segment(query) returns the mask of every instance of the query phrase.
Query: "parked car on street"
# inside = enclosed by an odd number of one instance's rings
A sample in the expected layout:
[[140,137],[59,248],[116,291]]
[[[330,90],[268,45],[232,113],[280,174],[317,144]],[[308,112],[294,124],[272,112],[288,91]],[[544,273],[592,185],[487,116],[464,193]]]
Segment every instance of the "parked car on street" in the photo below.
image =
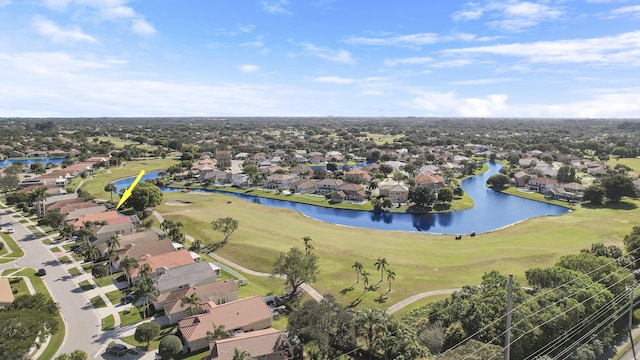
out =
[[5,231],[7,234],[14,233],[14,229],[12,228],[7,228]]
[[125,345],[119,344],[112,344],[107,347],[106,352],[108,354],[110,354],[118,356],[123,356],[127,353],[128,349]]
[[37,275],[40,276],[45,276],[47,273],[45,269],[43,268],[41,268],[37,270]]
[[134,297],[132,294],[128,294],[124,296],[123,296],[120,301],[121,304],[124,305],[128,304],[133,302]]

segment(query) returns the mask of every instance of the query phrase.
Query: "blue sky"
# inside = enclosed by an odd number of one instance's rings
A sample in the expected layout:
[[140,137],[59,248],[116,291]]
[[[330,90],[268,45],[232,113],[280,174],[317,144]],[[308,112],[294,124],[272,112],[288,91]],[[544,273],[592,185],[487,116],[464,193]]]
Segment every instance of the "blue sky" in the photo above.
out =
[[640,117],[640,2],[619,0],[476,0],[472,2],[447,0],[0,0],[0,117],[169,116],[433,116],[504,117]]

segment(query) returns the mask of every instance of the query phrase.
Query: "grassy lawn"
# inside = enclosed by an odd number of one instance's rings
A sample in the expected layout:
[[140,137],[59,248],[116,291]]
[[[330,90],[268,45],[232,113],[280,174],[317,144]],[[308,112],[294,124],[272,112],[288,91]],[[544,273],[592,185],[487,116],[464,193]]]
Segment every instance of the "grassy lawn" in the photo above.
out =
[[113,330],[115,327],[115,320],[113,315],[112,314],[102,319],[102,330],[104,331],[109,330]]
[[[146,351],[156,351],[158,348],[160,340],[165,336],[171,334],[175,333],[177,328],[177,324],[173,326],[169,326],[161,329],[160,335],[151,341],[149,347]],[[121,339],[122,341],[135,347],[145,347],[147,343],[140,343],[135,340],[134,335],[123,337]]]
[[68,264],[72,263],[71,259],[67,256],[63,256],[58,258],[58,261],[63,264]]
[[509,187],[501,192],[508,194],[528,199],[552,204],[572,209],[574,209],[576,205],[569,203],[565,201],[553,200],[546,199],[543,194],[538,193],[534,193],[519,191],[514,187]]
[[16,297],[22,295],[26,295],[30,294],[26,284],[24,280],[21,278],[10,278],[10,285],[12,289],[17,289],[17,293],[13,295]]
[[106,295],[109,300],[113,305],[117,305],[120,304],[120,300],[126,293],[120,290],[113,290],[115,291],[107,292]]
[[[46,245],[51,245],[53,243],[49,238],[45,238],[41,240],[43,241],[42,242]],[[56,251],[61,251],[58,248],[54,248],[59,250]],[[53,248],[52,251],[54,251]]]
[[93,289],[95,286],[87,280],[83,280],[83,281],[78,284],[78,285],[83,291],[87,291]]
[[90,299],[90,301],[94,307],[95,308],[99,308],[106,307],[106,303],[104,301],[101,296],[98,295]]
[[88,262],[81,265],[81,266],[86,272],[90,272],[93,266],[93,264],[92,262]]
[[94,282],[100,287],[104,287],[106,286],[113,285],[114,284],[114,280],[123,274],[122,272],[118,272],[113,274],[106,276],[102,278],[94,278]]
[[66,244],[62,245],[62,248],[67,251],[70,251],[72,246],[75,244],[71,243],[68,243],[70,244]]
[[79,268],[75,267],[68,269],[68,273],[72,276],[77,276],[81,274],[82,274],[82,272]]
[[71,257],[76,261],[83,261],[83,258],[79,255],[75,253],[71,253]]
[[3,243],[2,244],[2,249],[0,249],[0,256],[1,256],[8,253],[9,251],[7,246]]
[[7,246],[11,251],[11,256],[14,257],[20,257],[24,256],[24,252],[22,250],[13,239],[10,235],[4,233],[0,233],[0,235]]
[[135,324],[144,320],[142,312],[136,307],[131,307],[131,311],[128,312],[126,311],[119,312],[120,320],[120,327],[126,326],[128,325]]

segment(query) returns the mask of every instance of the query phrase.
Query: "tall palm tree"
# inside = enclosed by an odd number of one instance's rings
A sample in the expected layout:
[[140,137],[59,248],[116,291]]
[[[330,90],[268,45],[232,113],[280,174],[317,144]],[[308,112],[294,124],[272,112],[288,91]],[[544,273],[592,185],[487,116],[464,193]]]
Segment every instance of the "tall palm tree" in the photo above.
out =
[[383,330],[388,317],[383,310],[375,309],[365,309],[360,311],[356,312],[356,332],[357,336],[364,338],[369,354],[369,359],[371,359],[374,345]]
[[361,274],[363,281],[363,288],[364,288],[363,292],[366,292],[367,288],[369,284],[369,277],[370,273],[366,270],[362,269]]
[[139,266],[139,276],[144,277],[149,277],[153,271],[153,270],[150,264],[146,263]]
[[113,193],[117,191],[117,186],[115,185],[116,184],[112,182],[105,185],[104,190],[105,191],[110,193],[110,202],[114,203],[113,202]]
[[215,323],[211,323],[214,330],[213,332],[207,331],[207,334],[210,341],[213,341],[221,339],[228,338],[229,336],[229,332],[225,330],[225,325],[216,326]]
[[312,240],[310,236],[306,236],[301,239],[304,241],[305,248],[305,252],[307,256],[310,254],[311,250],[315,249],[311,243]]
[[147,315],[151,301],[157,300],[159,293],[156,283],[151,277],[145,276],[140,276],[136,281],[133,288],[134,303],[141,299],[145,300],[144,301],[144,316],[146,319]]
[[131,284],[131,273],[130,275],[131,270],[138,267],[138,261],[134,258],[129,256],[125,256],[125,257],[121,262],[120,264],[125,271],[126,272],[129,283]]
[[383,282],[384,270],[385,270],[388,263],[386,259],[387,258],[378,258],[374,264],[376,270],[381,271],[381,275],[380,282]]
[[87,261],[93,262],[99,259],[100,255],[100,252],[98,248],[94,244],[90,244],[84,248],[84,253]]
[[249,352],[245,350],[240,350],[236,348],[235,347],[232,360],[251,360],[252,358]]
[[361,274],[363,270],[363,266],[361,262],[357,261],[352,265],[352,268],[354,268],[356,273],[356,283],[359,283],[360,281],[359,279]]
[[107,239],[106,243],[108,251],[110,268],[109,266],[109,273],[111,273],[111,269],[113,266],[113,260],[115,259],[116,255],[116,249],[120,247],[121,245],[120,239],[118,235],[117,234],[113,234],[109,239]]
[[197,307],[199,304],[201,300],[198,295],[198,294],[194,292],[189,296],[184,296],[181,300],[181,305],[183,306],[187,304],[189,304],[189,308],[187,312],[190,316],[195,315],[197,311]]
[[38,187],[30,192],[29,195],[29,200],[36,208],[37,213],[39,217],[43,215],[44,211],[44,199],[46,198],[46,194],[47,188],[45,187]]
[[393,271],[389,269],[386,270],[387,276],[387,280],[389,284],[388,291],[389,292],[391,292],[391,284],[394,279],[395,279],[396,273]]

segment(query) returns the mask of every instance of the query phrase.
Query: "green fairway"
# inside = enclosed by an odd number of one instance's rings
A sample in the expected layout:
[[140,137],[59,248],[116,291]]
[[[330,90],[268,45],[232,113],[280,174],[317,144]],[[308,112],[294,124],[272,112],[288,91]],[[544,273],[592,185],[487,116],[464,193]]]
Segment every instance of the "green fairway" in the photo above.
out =
[[[577,252],[595,242],[621,245],[623,236],[631,231],[640,212],[636,207],[638,202],[629,201],[630,210],[597,209],[582,209],[563,216],[535,218],[499,231],[457,241],[450,235],[436,235],[413,232],[394,232],[344,227],[325,223],[307,218],[291,210],[271,208],[229,197],[223,194],[165,193],[165,201],[178,200],[191,203],[190,207],[161,205],[156,209],[168,219],[182,222],[186,233],[209,244],[221,241],[224,237],[211,229],[210,223],[214,218],[230,216],[240,221],[239,229],[231,236],[231,240],[216,253],[254,270],[269,272],[277,254],[294,246],[303,247],[302,237],[311,235],[315,250],[320,258],[321,272],[317,283],[312,285],[321,293],[332,293],[345,304],[360,302],[363,306],[386,307],[416,293],[431,290],[461,287],[466,284],[478,284],[483,273],[495,269],[505,273],[510,272],[524,280],[524,271],[532,267],[550,265],[562,255]],[[380,272],[375,270],[373,264],[379,257],[386,257],[389,267],[398,274],[392,286],[393,290],[385,299],[387,283],[377,284],[380,279]],[[355,274],[350,265],[359,260],[369,272],[371,285],[379,285],[379,290],[363,293],[362,284],[356,285],[353,290],[349,290],[355,281]],[[281,285],[272,291],[282,292]]]

